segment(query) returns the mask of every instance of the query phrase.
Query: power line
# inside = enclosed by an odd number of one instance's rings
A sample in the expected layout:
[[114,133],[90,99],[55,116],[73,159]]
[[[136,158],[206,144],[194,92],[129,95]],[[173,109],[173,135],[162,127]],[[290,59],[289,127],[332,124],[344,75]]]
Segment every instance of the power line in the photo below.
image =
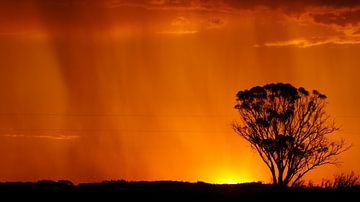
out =
[[[2,112],[4,113],[0,113],[0,116],[147,116],[197,116],[233,116],[237,114],[136,114],[116,113],[33,113],[31,112],[27,113],[7,112]],[[356,117],[360,117],[360,115],[338,115],[333,117],[351,117],[349,118]]]
[[27,132],[42,131],[63,132],[88,132],[95,133],[106,132],[110,132],[114,133],[117,132],[146,133],[227,133],[230,131],[225,131],[217,130],[211,131],[191,130],[139,130],[119,129],[73,129],[53,128],[37,128],[17,129],[12,129],[0,128],[1,133],[2,132]]
[[122,114],[118,113],[110,114],[104,113],[84,114],[74,114],[68,113],[70,114],[54,113],[0,113],[0,116],[51,116],[72,117],[233,117],[234,115],[214,114],[163,114]]
[[[11,128],[0,128],[0,132],[14,133],[21,132],[38,132],[42,131],[49,132],[73,132],[78,133],[82,132],[91,133],[103,133],[107,132],[108,133],[141,133],[190,133],[194,134],[195,133],[202,133],[200,134],[209,133],[228,133],[232,131],[230,130],[207,130],[209,131],[201,130],[148,130],[126,129],[82,129],[60,128],[21,128],[17,129]],[[353,131],[342,131],[339,133],[344,134],[360,134],[360,130],[359,132]]]

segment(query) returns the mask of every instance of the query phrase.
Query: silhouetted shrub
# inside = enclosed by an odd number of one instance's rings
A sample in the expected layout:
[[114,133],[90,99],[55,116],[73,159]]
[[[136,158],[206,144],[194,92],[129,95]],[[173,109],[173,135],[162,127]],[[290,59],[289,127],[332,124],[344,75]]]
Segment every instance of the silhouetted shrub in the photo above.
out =
[[323,179],[321,186],[321,187],[325,188],[334,189],[342,189],[355,187],[360,185],[359,178],[358,174],[357,176],[353,171],[347,174],[343,173],[342,173],[335,175],[334,180],[332,181],[327,179]]

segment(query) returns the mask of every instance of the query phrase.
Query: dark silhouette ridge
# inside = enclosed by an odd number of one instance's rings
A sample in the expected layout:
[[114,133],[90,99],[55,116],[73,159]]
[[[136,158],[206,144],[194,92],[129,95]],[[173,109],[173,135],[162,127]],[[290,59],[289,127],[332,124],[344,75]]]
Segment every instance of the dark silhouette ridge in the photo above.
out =
[[237,103],[235,107],[238,111],[240,115],[240,122],[235,122],[233,125],[234,130],[256,150],[271,172],[273,184],[284,186],[296,186],[305,174],[318,167],[327,164],[336,164],[337,160],[335,157],[349,148],[343,140],[337,142],[329,140],[328,135],[338,130],[334,122],[325,111],[326,101],[326,96],[315,90],[309,92],[302,87],[296,88],[289,84],[277,83],[261,86],[257,86],[247,90],[239,91],[236,96]]
[[196,200],[205,201],[244,200],[242,201],[265,200],[288,201],[289,199],[302,200],[312,200],[319,199],[324,200],[343,199],[356,196],[360,193],[360,186],[354,186],[341,189],[313,187],[280,187],[275,185],[256,183],[248,183],[227,185],[211,184],[200,182],[195,183],[171,181],[154,181],[150,182],[144,181],[137,182],[119,181],[107,181],[96,183],[84,183],[75,185],[68,181],[52,181],[46,180],[37,182],[12,182],[0,183],[0,193],[2,197],[7,197],[18,198],[24,197],[28,199],[32,197],[48,199],[63,199],[70,198],[93,199],[98,197],[103,199],[150,200],[179,201],[187,201]]

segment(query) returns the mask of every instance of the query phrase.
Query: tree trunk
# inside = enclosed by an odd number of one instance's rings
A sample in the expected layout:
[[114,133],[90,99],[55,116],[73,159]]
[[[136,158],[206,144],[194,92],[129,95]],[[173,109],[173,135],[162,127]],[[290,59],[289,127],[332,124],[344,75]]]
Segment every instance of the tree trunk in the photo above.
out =
[[271,169],[272,176],[272,180],[274,185],[278,184],[275,171],[274,169]]
[[278,178],[278,185],[283,186],[285,185],[283,179],[283,169],[279,169],[278,173],[279,171]]

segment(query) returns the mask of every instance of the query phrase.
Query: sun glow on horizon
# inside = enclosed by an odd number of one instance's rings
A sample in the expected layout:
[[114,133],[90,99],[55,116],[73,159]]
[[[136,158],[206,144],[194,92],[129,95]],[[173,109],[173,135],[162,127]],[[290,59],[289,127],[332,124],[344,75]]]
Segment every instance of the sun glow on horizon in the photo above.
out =
[[222,175],[220,175],[212,180],[213,183],[216,184],[238,184],[250,182],[254,181],[250,176],[237,174],[231,173],[226,173]]
[[217,180],[212,184],[239,184],[249,182],[251,181],[245,180],[244,180],[236,178],[222,178]]
[[230,181],[223,183],[224,184],[239,184],[239,182],[235,181]]

